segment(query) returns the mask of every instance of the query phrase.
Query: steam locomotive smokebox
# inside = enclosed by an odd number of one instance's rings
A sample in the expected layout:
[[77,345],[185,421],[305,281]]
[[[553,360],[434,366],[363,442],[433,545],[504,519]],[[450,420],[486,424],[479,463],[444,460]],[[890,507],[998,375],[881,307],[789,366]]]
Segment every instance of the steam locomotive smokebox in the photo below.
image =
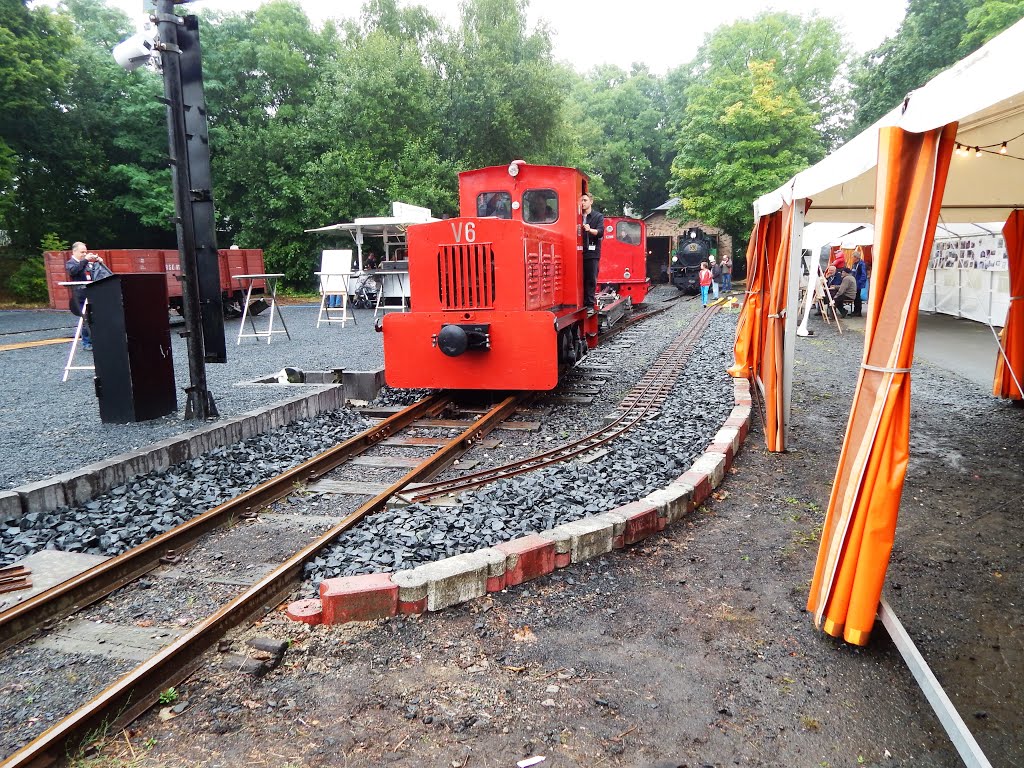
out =
[[88,310],[94,350],[95,386],[102,423],[125,423],[155,419],[177,411],[177,405],[167,302],[167,279],[164,273],[115,274],[90,284],[85,289],[89,301]]

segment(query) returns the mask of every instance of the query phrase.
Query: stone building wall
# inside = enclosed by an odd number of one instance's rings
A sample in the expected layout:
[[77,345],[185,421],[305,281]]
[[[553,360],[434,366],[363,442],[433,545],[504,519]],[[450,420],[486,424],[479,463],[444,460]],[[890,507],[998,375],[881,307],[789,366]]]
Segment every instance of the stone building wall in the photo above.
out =
[[720,228],[708,226],[698,220],[687,220],[680,222],[674,219],[670,219],[664,211],[658,211],[644,220],[647,226],[647,237],[668,237],[672,238],[670,250],[674,250],[678,244],[679,237],[690,227],[697,227],[709,234],[718,236],[720,256],[728,255],[733,257],[733,240],[731,235],[725,233]]

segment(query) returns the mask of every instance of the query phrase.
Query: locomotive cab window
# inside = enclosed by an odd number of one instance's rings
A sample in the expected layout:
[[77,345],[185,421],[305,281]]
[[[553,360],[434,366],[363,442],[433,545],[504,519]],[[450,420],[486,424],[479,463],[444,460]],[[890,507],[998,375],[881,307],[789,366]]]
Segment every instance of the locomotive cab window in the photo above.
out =
[[528,223],[542,224],[553,223],[558,219],[558,196],[554,189],[534,189],[523,193],[523,220]]
[[617,241],[621,242],[628,245],[639,245],[641,241],[641,226],[639,222],[619,221],[616,225],[615,237]]
[[500,191],[496,192],[484,192],[477,195],[477,217],[495,217],[503,219],[512,219],[512,212],[511,195],[507,192]]

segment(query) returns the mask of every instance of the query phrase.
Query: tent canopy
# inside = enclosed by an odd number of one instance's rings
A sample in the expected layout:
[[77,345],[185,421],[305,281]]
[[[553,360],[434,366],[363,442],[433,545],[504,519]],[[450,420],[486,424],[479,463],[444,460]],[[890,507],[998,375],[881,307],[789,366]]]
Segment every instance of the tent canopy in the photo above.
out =
[[317,228],[303,230],[308,233],[345,232],[351,236],[357,247],[357,258],[358,269],[361,274],[364,268],[363,247],[365,237],[381,238],[383,242],[385,260],[391,260],[391,246],[404,246],[406,231],[409,225],[438,221],[433,217],[430,209],[396,201],[392,203],[392,217],[359,217],[348,223],[340,223]]
[[430,209],[411,205],[397,201],[392,203],[392,216],[386,217],[359,217],[348,223],[341,223],[303,230],[308,233],[331,232],[346,232],[373,237],[385,237],[390,233],[399,232],[404,233],[408,225],[436,221],[432,216]]
[[[946,185],[940,216],[943,222],[1003,221],[1014,207],[1024,207],[1019,179],[1024,171],[1022,144],[1010,145],[1006,156],[999,153],[1001,143],[1024,137],[1024,74],[1019,63],[1024,45],[1024,23],[1023,19],[968,57],[909,94],[903,104],[823,160],[793,177],[786,184],[754,201],[755,217],[781,210],[784,201],[810,197],[812,204],[805,221],[862,223],[873,221],[879,128],[892,125],[917,134],[957,121],[959,125],[956,140],[971,149],[969,156],[954,156]],[[982,157],[975,157],[973,147],[983,147]]]

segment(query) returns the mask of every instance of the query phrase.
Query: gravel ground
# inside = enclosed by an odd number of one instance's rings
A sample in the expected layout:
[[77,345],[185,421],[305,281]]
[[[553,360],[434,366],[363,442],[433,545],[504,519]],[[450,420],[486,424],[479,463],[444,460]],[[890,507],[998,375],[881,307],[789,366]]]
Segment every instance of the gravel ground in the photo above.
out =
[[[631,429],[601,451],[566,464],[504,480],[479,491],[460,494],[457,506],[410,505],[373,515],[340,537],[336,545],[306,565],[308,597],[316,596],[322,578],[401,569],[486,547],[621,506],[666,485],[683,473],[705,448],[733,408],[733,386],[725,370],[731,359],[731,342],[735,332],[735,315],[719,315],[713,318],[679,377],[679,382],[661,412]],[[591,405],[554,407],[544,419],[543,430],[537,434],[501,431],[501,452],[521,456],[538,453],[597,429],[602,418],[615,410],[625,394],[658,354],[694,315],[696,307],[684,305],[628,331],[588,354],[587,365],[609,367],[609,376]]]
[[366,429],[370,425],[354,410],[346,408],[292,424],[229,446],[222,446],[200,457],[183,462],[164,471],[144,474],[75,508],[62,507],[50,512],[32,512],[0,528],[0,568],[37,551],[47,549],[111,556],[117,555],[201,514]]
[[[0,445],[0,488],[10,488],[134,449],[196,428],[197,423],[183,419],[185,402],[183,389],[188,383],[187,352],[180,325],[171,328],[176,380],[179,386],[178,414],[146,422],[127,424],[101,424],[90,371],[72,371],[67,382],[60,382],[70,345],[59,344],[0,352],[0,378],[5,382],[0,407],[0,423],[5,424]],[[227,320],[228,363],[207,365],[208,384],[222,417],[234,416],[297,395],[302,389],[295,386],[241,385],[292,366],[305,370],[328,370],[336,368],[372,370],[383,366],[382,336],[373,330],[372,311],[356,310],[357,324],[316,326],[317,305],[289,305],[282,308],[292,338],[275,335],[272,343],[254,339],[242,339],[242,345],[234,345],[240,320]],[[0,310],[0,345],[73,336],[76,319],[70,312],[48,310]],[[75,363],[85,364],[91,353],[78,352]]]
[[[855,320],[842,337],[812,321],[817,336],[797,341],[792,452],[766,454],[758,420],[723,487],[687,519],[640,545],[438,614],[335,627],[307,627],[274,614],[234,638],[236,650],[258,634],[292,641],[283,666],[259,679],[225,669],[217,657],[178,689],[187,709],[166,723],[153,712],[106,746],[94,765],[131,760],[138,768],[256,764],[307,766],[508,766],[525,757],[544,754],[546,766],[902,766],[952,768],[963,764],[907,669],[880,627],[867,648],[853,648],[814,631],[804,604],[862,347]],[[996,768],[1024,765],[1024,696],[1019,670],[1024,666],[1024,553],[1019,491],[1024,435],[1020,410],[994,400],[976,386],[935,366],[921,365],[913,373],[912,456],[886,589],[890,602]]]

